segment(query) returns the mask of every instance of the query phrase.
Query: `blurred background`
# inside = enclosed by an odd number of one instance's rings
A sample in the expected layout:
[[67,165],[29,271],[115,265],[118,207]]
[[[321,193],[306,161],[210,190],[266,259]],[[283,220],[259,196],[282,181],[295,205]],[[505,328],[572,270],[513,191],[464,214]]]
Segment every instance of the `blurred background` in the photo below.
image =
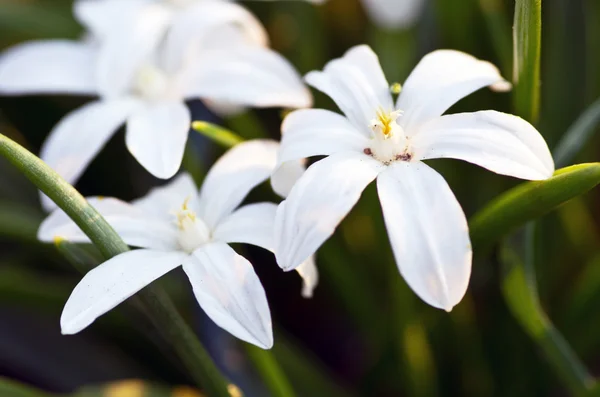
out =
[[[281,271],[268,252],[243,246],[235,247],[249,257],[267,291],[275,328],[274,354],[300,396],[565,396],[569,393],[538,346],[511,313],[497,251],[475,257],[469,293],[450,314],[433,308],[420,301],[399,276],[390,248],[374,186],[369,187],[333,238],[318,252],[317,261],[321,277],[313,299],[301,298],[299,276]],[[95,384],[108,396],[138,396],[134,394],[108,394],[111,386],[102,385],[123,379],[139,379],[168,388],[192,383],[160,337],[145,322],[117,309],[77,336],[60,336],[59,316],[68,296],[81,277],[54,246],[36,242],[36,230],[43,217],[35,188],[0,157],[0,375],[52,393],[70,393]],[[496,64],[509,80],[512,75],[512,36],[513,0],[427,0],[413,25],[393,30],[381,28],[368,17],[360,0],[331,0],[319,7],[301,1],[243,2],[267,27],[273,47],[289,59],[302,74],[317,69],[352,46],[368,42],[379,55],[389,82],[402,82],[423,55],[438,48],[458,49]],[[536,258],[537,283],[543,309],[592,374],[600,374],[600,190],[595,190],[566,204],[539,222],[540,253]],[[568,129],[600,95],[600,0],[544,0],[542,38],[542,107],[538,127],[552,149]],[[158,281],[166,288],[225,373],[249,396],[269,396],[250,359],[252,350],[213,325],[198,308],[179,269]],[[83,30],[72,17],[70,0],[0,0],[0,50],[29,39],[78,38]],[[131,201],[163,182],[151,177],[127,152],[122,131],[113,138],[76,186],[85,195],[105,195]],[[0,97],[0,131],[39,154],[40,145],[59,118],[92,98],[41,96],[37,97]],[[462,162],[438,159],[431,164],[445,176],[468,216],[518,182]],[[278,139],[282,109],[252,110],[221,121],[199,101],[190,103],[195,119],[221,123],[245,138],[268,137]],[[192,132],[184,164],[198,182],[224,148]],[[458,103],[450,112],[490,109],[511,112],[511,94],[481,90]],[[600,158],[598,137],[592,137],[571,163],[595,161]],[[252,193],[249,201],[278,200],[265,184]],[[328,97],[315,92],[315,107],[336,109]]]

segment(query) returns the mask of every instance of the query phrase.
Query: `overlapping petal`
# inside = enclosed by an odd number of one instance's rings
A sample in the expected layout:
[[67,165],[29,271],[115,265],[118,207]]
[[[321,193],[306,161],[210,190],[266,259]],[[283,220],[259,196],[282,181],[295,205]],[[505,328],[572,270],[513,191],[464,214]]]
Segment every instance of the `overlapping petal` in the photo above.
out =
[[222,49],[203,51],[202,54],[189,70],[185,78],[185,96],[204,98],[219,102],[224,102],[243,106],[262,107],[284,107],[297,108],[308,107],[312,105],[312,96],[294,67],[281,55],[267,48],[246,45],[235,49]]
[[89,272],[85,276],[75,288],[65,306],[60,319],[62,334],[76,334],[94,322],[97,318],[115,307],[155,280],[182,264],[186,257],[184,253],[149,250],[136,250],[123,253],[105,262]]
[[174,213],[182,207],[185,201],[192,210],[196,211],[197,197],[197,186],[189,173],[182,173],[167,184],[154,188],[146,195],[139,199],[132,201],[132,205],[155,218],[160,219],[166,222],[171,222],[174,218]]
[[277,205],[273,203],[268,203],[263,203],[251,204],[242,207],[234,212],[217,225],[213,233],[213,240],[226,243],[243,243],[255,245],[271,251],[274,249],[274,237],[273,232]]
[[243,340],[265,349],[271,348],[273,344],[272,326],[269,308],[264,290],[251,264],[227,245],[223,243],[211,243],[199,249],[187,258],[183,266],[184,270],[189,278],[196,298],[201,307],[215,323],[235,336]]
[[[98,211],[128,245],[136,247],[164,250],[178,250],[177,231],[173,223],[159,218],[154,217],[141,209],[115,198],[107,198],[91,197],[86,200]],[[88,238],[70,218],[61,209],[57,209],[45,219],[38,230],[38,240],[51,243],[56,237],[73,242],[89,242]]]
[[377,55],[366,45],[352,47],[342,58],[333,60],[326,65],[323,71],[313,71],[305,76],[307,83],[326,94],[334,100],[340,109],[348,118],[354,124],[355,128],[367,135],[371,134],[368,128],[370,121],[376,117],[378,109],[389,111],[393,110],[393,102],[387,81],[380,66]]
[[140,164],[156,177],[164,179],[170,178],[178,171],[180,167],[189,133],[191,118],[189,110],[183,102],[162,102],[151,104],[147,104],[130,116],[127,122],[126,141],[127,148]]
[[494,111],[479,111],[481,112],[446,115],[435,119],[423,125],[419,132],[413,139],[417,151],[416,156],[422,159],[445,158],[454,158],[464,160],[478,165],[500,174],[531,180],[540,180],[549,178],[554,173],[554,165],[551,153],[545,141],[539,132],[528,122],[516,116]]
[[0,57],[0,93],[4,95],[45,94],[60,94],[93,95],[97,94],[96,69],[97,49],[92,45],[86,43],[63,40],[31,41],[30,42],[13,47],[5,52]]
[[206,178],[201,189],[199,202],[200,210],[199,214],[210,227],[214,227],[224,218],[233,212],[253,188],[268,179],[275,167],[279,143],[269,140],[252,140],[237,145],[226,153],[213,165]]
[[278,158],[278,165],[292,161],[297,161],[304,158],[322,155],[329,155],[339,152],[362,152],[369,144],[369,139],[358,131],[344,116],[327,110],[317,109],[302,109],[291,113],[286,117],[281,127],[282,133],[281,146]]
[[[136,100],[129,98],[124,99],[93,102],[73,111],[65,117],[53,128],[41,149],[40,157],[69,183],[75,183],[83,173],[87,167],[117,130],[124,123],[128,116],[140,106]],[[57,207],[46,196],[42,196],[43,205],[47,210]]]
[[510,83],[503,79],[498,69],[489,62],[479,60],[472,56],[465,53],[453,50],[436,50],[423,57],[405,82],[397,102],[397,109],[404,111],[404,115],[398,120],[408,135],[414,134],[419,125],[441,115],[457,101],[479,89],[488,86],[500,91],[510,89]]
[[365,187],[375,179],[384,166],[379,162],[365,155],[356,153],[339,153],[330,156],[310,166],[293,188],[287,199],[281,203],[277,210],[275,229],[275,251],[278,264],[286,271],[295,269],[310,256],[331,236],[338,225],[356,203]]
[[377,182],[378,192],[388,233],[397,264],[402,275],[408,284],[419,297],[432,306],[450,311],[462,298],[466,291],[470,277],[472,254],[466,218],[458,202],[443,177],[424,163],[396,162],[379,175]]

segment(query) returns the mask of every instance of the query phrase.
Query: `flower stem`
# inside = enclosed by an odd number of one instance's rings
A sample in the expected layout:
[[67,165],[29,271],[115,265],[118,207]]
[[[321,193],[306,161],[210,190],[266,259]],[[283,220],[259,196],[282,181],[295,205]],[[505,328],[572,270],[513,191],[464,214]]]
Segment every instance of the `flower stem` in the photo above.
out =
[[[15,142],[0,133],[0,154],[4,156],[42,191],[49,197],[73,220],[98,248],[106,260],[130,250],[126,244],[98,212],[77,191],[41,160]],[[203,387],[209,396],[228,397],[227,383],[196,336],[177,311],[168,296],[157,286],[148,286],[138,294],[145,306],[149,319],[170,343],[196,382]]]
[[292,387],[276,360],[271,351],[261,349],[246,343],[246,352],[265,381],[269,390],[274,397],[296,397]]

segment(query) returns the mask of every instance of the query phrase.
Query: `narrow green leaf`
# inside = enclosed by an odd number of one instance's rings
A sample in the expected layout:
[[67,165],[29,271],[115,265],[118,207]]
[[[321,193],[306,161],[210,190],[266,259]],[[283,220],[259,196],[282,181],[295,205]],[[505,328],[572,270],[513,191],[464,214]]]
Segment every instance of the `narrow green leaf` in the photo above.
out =
[[554,160],[557,167],[562,167],[568,165],[575,157],[589,142],[597,128],[600,121],[600,97],[584,111],[584,112],[567,131],[563,136],[557,145],[553,153]]
[[42,219],[42,216],[40,212],[28,206],[6,201],[0,201],[0,238],[4,238],[31,243],[39,243],[37,239],[37,230]]
[[478,0],[480,7],[488,29],[492,44],[496,54],[500,60],[502,74],[506,75],[510,72],[510,68],[512,56],[511,52],[510,29],[509,18],[507,14],[502,0]]
[[0,396],[5,397],[57,397],[57,395],[48,393],[14,381],[1,377],[0,378]]
[[542,181],[525,182],[499,196],[472,217],[469,222],[472,244],[477,251],[484,252],[490,245],[517,228],[551,211],[563,203],[588,191],[600,183],[600,163],[586,163],[557,170],[552,178]]
[[514,106],[517,114],[530,122],[535,123],[538,119],[540,103],[540,68],[541,46],[541,0],[516,0],[513,31],[513,72],[514,94]]
[[192,129],[198,132],[226,148],[230,148],[243,141],[244,139],[238,135],[231,131],[224,128],[208,122],[202,121],[196,121],[192,122]]
[[[83,196],[40,159],[4,135],[0,134],[0,153],[58,205],[80,228],[98,248],[106,260],[129,250],[129,248],[100,214],[87,202]],[[167,341],[171,344],[198,384],[203,386],[210,396],[229,397],[225,380],[196,336],[177,311],[169,297],[158,286],[150,285],[137,294],[147,308],[146,312],[155,327],[160,330]]]
[[268,350],[264,350],[246,343],[246,352],[265,382],[273,397],[295,397],[295,393],[286,376],[278,364],[272,352]]
[[568,343],[547,317],[541,306],[537,290],[534,263],[533,246],[535,227],[532,223],[527,230],[528,238],[527,245],[529,249],[528,257],[524,262],[507,244],[502,248],[501,259],[505,273],[502,284],[502,290],[505,301],[513,315],[524,329],[543,351],[551,365],[574,396],[585,396],[595,385],[595,381],[570,347]]

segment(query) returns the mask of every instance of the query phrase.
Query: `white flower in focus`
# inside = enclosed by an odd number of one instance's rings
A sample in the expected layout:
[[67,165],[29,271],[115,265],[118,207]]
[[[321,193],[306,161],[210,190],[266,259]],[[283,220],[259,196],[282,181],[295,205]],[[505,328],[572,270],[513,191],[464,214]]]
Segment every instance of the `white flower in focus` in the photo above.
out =
[[[299,161],[292,161],[281,165],[271,177],[271,185],[275,193],[283,198],[287,198],[293,186],[300,178],[304,173],[306,169],[305,164],[307,159],[302,159]],[[315,289],[319,280],[318,270],[316,266],[316,260],[315,255],[311,255],[297,267],[295,269],[302,279],[303,284],[301,293],[304,298],[312,298]]]
[[465,96],[485,86],[501,90],[511,88],[493,65],[457,51],[447,50],[434,51],[422,59],[406,81],[395,104],[376,56],[368,46],[358,46],[347,52],[342,58],[331,61],[322,72],[311,72],[306,77],[307,82],[332,98],[345,115],[318,109],[297,110],[288,116],[282,126],[282,140],[278,160],[280,164],[311,156],[329,156],[312,165],[294,186],[286,200],[278,207],[275,227],[276,255],[279,265],[285,270],[294,269],[320,247],[358,200],[365,187],[375,179],[389,237],[399,270],[411,288],[428,304],[449,311],[463,298],[470,277],[472,253],[465,215],[445,180],[422,160],[438,158],[456,158],[473,163],[497,173],[532,180],[546,179],[553,174],[554,164],[546,142],[535,128],[519,117],[494,111],[441,115],[451,106]]
[[[75,183],[93,159],[121,125],[126,122],[126,145],[134,157],[154,176],[165,179],[172,177],[180,167],[190,127],[190,112],[183,101],[196,98],[239,106],[270,107],[278,106],[295,108],[311,106],[312,100],[310,93],[291,64],[280,55],[267,48],[267,35],[259,21],[240,5],[219,1],[200,1],[190,6],[173,5],[169,2],[140,0],[99,0],[76,3],[77,14],[91,31],[91,39],[85,42],[49,41],[27,43],[10,49],[0,57],[0,94],[18,95],[23,94],[56,93],[99,95],[100,99],[75,110],[60,121],[42,147],[41,157],[70,183]],[[50,200],[43,198],[46,209],[54,207]]]
[[[74,334],[81,331],[101,316],[158,278],[181,265],[191,282],[196,299],[208,316],[218,325],[240,339],[264,348],[270,348],[273,344],[271,317],[264,290],[250,263],[229,247],[228,243],[246,243],[272,250],[274,245],[273,229],[276,205],[272,203],[251,204],[237,208],[250,191],[269,177],[275,165],[278,146],[277,142],[257,140],[239,144],[218,160],[209,172],[199,194],[190,175],[183,174],[167,185],[153,190],[145,197],[134,201],[130,204],[113,198],[92,198],[88,201],[101,213],[128,245],[142,248],[116,256],[89,272],[74,289],[62,313],[61,326],[62,334]],[[57,238],[78,242],[89,241],[82,231],[60,210],[56,210],[41,225],[37,235],[40,240],[50,242]]]

